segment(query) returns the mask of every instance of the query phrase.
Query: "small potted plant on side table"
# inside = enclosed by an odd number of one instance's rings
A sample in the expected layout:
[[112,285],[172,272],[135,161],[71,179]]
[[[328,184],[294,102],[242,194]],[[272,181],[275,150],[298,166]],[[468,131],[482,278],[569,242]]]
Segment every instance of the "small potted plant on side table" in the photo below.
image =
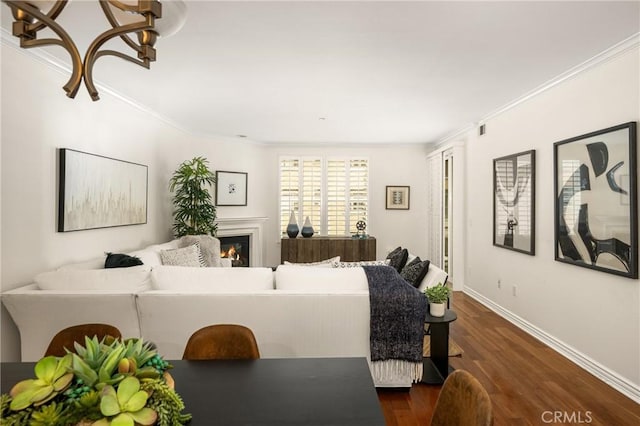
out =
[[424,293],[428,299],[429,305],[429,312],[431,316],[438,317],[443,317],[445,314],[446,302],[449,297],[451,292],[449,288],[441,283],[437,283],[439,284],[425,289]]

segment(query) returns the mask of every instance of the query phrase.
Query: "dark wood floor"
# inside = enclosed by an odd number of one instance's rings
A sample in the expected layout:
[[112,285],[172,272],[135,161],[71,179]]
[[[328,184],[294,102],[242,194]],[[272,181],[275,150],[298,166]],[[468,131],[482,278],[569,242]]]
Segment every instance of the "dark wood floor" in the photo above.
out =
[[[453,307],[459,318],[451,324],[451,337],[464,351],[462,358],[452,357],[450,362],[453,367],[471,372],[483,385],[491,396],[496,426],[511,425],[582,424],[614,426],[640,425],[640,405],[618,392],[556,352],[461,292],[455,292]],[[428,425],[430,420],[440,387],[417,384],[408,392],[379,389],[378,394],[386,421],[388,426]],[[553,421],[554,412],[560,412],[563,420]]]

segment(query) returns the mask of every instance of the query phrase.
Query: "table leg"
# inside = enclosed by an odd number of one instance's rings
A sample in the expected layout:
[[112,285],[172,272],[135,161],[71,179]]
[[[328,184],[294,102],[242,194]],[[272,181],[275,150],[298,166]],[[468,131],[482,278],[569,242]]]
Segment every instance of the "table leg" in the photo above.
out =
[[429,384],[442,384],[452,369],[448,365],[448,356],[449,323],[435,323],[430,325],[430,357],[423,359],[423,378],[421,382]]

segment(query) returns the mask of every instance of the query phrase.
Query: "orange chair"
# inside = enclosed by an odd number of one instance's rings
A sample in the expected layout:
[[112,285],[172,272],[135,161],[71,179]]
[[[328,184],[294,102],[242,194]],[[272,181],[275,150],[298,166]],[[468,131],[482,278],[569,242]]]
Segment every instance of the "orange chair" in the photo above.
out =
[[66,355],[65,348],[73,352],[74,350],[74,341],[84,346],[85,336],[91,337],[96,336],[100,340],[107,336],[115,338],[121,339],[121,333],[118,328],[111,325],[96,323],[94,324],[83,324],[69,327],[62,330],[55,335],[51,341],[45,353],[45,356],[56,356],[60,357]]
[[493,417],[491,401],[487,392],[477,379],[465,370],[456,370],[448,376],[444,383],[436,403],[430,426],[493,426]]
[[254,334],[249,328],[239,325],[221,324],[219,325],[213,325],[202,328],[192,334],[188,341],[182,359],[189,360],[228,359],[259,359],[260,355]]

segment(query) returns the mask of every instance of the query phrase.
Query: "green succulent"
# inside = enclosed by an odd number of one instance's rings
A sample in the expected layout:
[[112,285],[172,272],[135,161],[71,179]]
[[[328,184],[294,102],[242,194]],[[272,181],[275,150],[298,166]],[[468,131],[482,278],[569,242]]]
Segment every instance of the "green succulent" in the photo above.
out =
[[37,379],[32,379],[24,380],[18,383],[11,389],[10,394],[12,398],[10,406],[11,411],[16,411],[24,409],[32,405],[37,406],[41,405],[51,400],[70,385],[74,376],[70,369],[72,362],[72,355],[68,354],[59,359],[53,356],[42,358],[35,366],[34,371]]
[[140,382],[136,377],[129,376],[122,380],[118,386],[117,391],[110,385],[105,386],[101,391],[100,410],[105,417],[93,423],[93,426],[134,426],[135,424],[146,425],[152,425],[157,420],[157,414],[153,409],[145,407],[148,397],[148,393],[140,389]]
[[66,409],[63,404],[57,404],[55,402],[43,406],[38,410],[32,413],[29,425],[32,426],[65,426],[67,423]]

